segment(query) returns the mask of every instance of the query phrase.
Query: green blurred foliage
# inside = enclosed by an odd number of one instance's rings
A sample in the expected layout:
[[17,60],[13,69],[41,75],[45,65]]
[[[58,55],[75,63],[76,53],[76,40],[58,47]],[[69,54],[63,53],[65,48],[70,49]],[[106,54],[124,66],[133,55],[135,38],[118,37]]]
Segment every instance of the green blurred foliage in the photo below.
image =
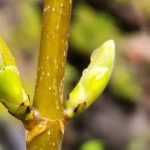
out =
[[80,150],[104,150],[104,145],[102,141],[101,140],[97,140],[96,138],[96,140],[92,139],[93,140],[90,140],[86,142],[82,145],[81,146]]
[[93,50],[94,49],[104,42],[109,39],[115,39],[118,37],[119,33],[115,24],[113,17],[108,14],[104,13],[99,13],[91,7],[88,5],[84,3],[85,4],[79,4],[76,8],[75,14],[71,28],[71,46],[76,50],[79,52],[89,55]]
[[135,137],[132,139],[131,140],[127,146],[127,150],[149,150],[150,148],[150,137],[147,133],[143,135],[137,135],[139,136]]
[[4,150],[3,146],[0,144],[0,150]]
[[133,69],[132,71],[131,68],[127,65],[129,64],[119,62],[118,61],[115,65],[112,76],[111,83],[111,87],[113,91],[117,96],[121,98],[121,100],[125,100],[133,102],[137,102],[141,97],[143,93],[143,92],[139,85],[138,81],[135,76]]
[[6,113],[7,113],[7,109],[0,103],[0,116]]
[[150,6],[150,1],[148,0],[137,0],[139,1],[134,0],[135,3],[137,8],[143,11],[146,16],[150,17],[150,8],[149,10]]
[[28,50],[29,52],[34,51],[34,53],[38,46],[39,48],[40,30],[41,25],[40,14],[38,8],[36,4],[36,1],[23,0],[21,3],[18,3],[17,11],[19,16],[19,20],[17,25],[13,27],[14,37],[15,38],[12,38],[14,46],[16,47],[16,49]]

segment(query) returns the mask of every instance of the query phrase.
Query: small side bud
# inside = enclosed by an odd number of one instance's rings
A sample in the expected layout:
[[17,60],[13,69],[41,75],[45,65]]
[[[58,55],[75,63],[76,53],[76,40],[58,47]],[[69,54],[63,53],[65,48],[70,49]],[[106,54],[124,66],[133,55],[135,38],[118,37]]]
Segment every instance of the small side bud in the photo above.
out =
[[115,45],[113,40],[108,40],[110,41],[105,42],[102,46],[94,51],[91,56],[91,61],[88,67],[84,70],[81,78],[76,86],[73,90],[69,95],[69,99],[65,102],[65,114],[67,118],[72,118],[81,113],[89,107],[98,97],[103,91],[107,84],[110,78],[114,62],[115,52]]
[[31,113],[33,117],[33,113],[32,113],[30,101],[23,88],[20,76],[20,74],[16,66],[16,63],[14,58],[4,40],[0,36],[0,100],[12,115],[13,115],[19,119],[24,120],[28,120],[32,118],[31,115]]

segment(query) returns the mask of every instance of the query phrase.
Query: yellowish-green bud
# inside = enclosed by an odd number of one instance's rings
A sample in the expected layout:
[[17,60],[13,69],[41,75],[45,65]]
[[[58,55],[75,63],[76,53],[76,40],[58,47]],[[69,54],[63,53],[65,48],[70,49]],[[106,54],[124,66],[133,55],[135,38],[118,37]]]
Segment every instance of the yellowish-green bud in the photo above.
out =
[[32,113],[31,110],[30,102],[28,97],[25,93],[24,88],[23,90],[22,83],[20,78],[20,74],[16,66],[15,60],[14,58],[2,37],[0,37],[0,102],[2,102],[11,114],[18,118],[22,120],[26,120],[31,119],[26,116],[29,116],[29,113]]
[[113,66],[114,62],[115,52],[115,45],[113,40],[108,40],[110,41],[105,42],[102,46],[94,51],[91,56],[91,62],[88,67],[84,70],[81,78],[76,86],[73,90],[69,95],[69,99],[65,102],[65,114],[67,118],[72,118],[77,115],[81,113],[89,107],[100,95],[102,93],[108,82],[109,81]]

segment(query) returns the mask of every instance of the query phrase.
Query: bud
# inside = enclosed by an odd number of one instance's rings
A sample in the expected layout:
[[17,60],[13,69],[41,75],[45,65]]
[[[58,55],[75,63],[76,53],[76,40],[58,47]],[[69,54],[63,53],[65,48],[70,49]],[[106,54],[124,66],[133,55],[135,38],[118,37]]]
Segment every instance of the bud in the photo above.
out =
[[22,120],[26,120],[30,119],[31,115],[28,114],[32,113],[31,110],[30,102],[28,97],[25,93],[24,88],[23,90],[22,83],[20,78],[20,74],[16,66],[15,60],[14,58],[2,37],[0,37],[0,100],[5,106],[11,114],[18,118]]
[[113,66],[114,62],[115,50],[115,45],[113,41],[114,40],[110,40],[106,42],[105,42],[102,46],[94,51],[91,56],[91,61],[88,67],[84,70],[81,78],[76,86],[73,90],[69,95],[69,99],[66,101],[65,106],[65,114],[67,118],[72,118],[77,115],[81,113],[89,107],[98,97],[103,91],[109,81]]

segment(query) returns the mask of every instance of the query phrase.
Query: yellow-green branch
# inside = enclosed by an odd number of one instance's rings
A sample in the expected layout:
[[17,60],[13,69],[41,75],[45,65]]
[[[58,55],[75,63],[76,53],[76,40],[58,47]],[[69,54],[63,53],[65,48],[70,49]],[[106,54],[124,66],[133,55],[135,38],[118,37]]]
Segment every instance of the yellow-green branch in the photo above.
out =
[[41,39],[41,45],[40,47],[39,58],[37,76],[33,106],[40,114],[43,119],[44,117],[47,121],[47,125],[45,131],[40,134],[32,139],[28,144],[28,149],[31,150],[37,149],[44,150],[59,150],[61,146],[64,128],[64,113],[62,100],[63,96],[63,91],[64,73],[65,69],[66,57],[68,45],[69,29],[71,9],[71,0],[45,0],[44,3],[43,19],[43,23]]

